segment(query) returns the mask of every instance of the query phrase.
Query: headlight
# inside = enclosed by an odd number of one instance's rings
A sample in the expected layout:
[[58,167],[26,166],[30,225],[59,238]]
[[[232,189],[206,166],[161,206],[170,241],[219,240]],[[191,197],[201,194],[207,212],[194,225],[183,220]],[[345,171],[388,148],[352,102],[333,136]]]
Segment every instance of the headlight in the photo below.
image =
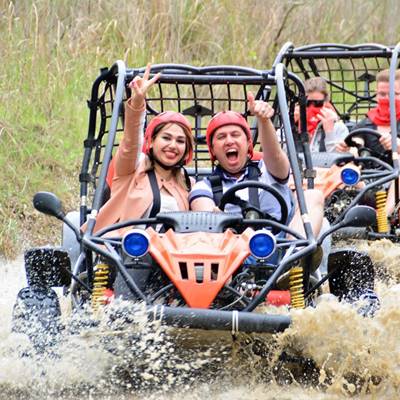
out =
[[261,259],[265,259],[272,255],[276,248],[276,240],[273,234],[265,229],[261,231],[256,231],[251,238],[249,242],[249,246],[251,254],[255,257]]
[[341,178],[342,182],[346,185],[352,186],[357,184],[359,182],[360,178],[360,173],[357,169],[349,167],[347,168],[343,168],[341,172]]
[[122,245],[124,252],[128,255],[132,257],[141,257],[145,255],[148,251],[150,242],[148,234],[144,231],[139,229],[134,229],[127,232],[123,237],[122,241]]

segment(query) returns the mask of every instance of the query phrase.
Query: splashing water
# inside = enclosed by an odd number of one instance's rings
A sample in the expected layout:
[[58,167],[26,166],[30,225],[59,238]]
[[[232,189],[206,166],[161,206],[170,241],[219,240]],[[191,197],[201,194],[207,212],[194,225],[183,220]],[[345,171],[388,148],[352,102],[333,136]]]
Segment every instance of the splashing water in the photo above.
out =
[[[334,301],[322,301],[316,307],[291,312],[294,322],[291,328],[278,336],[240,335],[234,341],[229,333],[167,329],[156,324],[145,324],[143,314],[136,312],[133,325],[123,326],[124,315],[131,314],[131,304],[117,303],[101,316],[96,328],[83,316],[68,316],[68,300],[62,300],[65,328],[58,343],[45,353],[34,355],[30,341],[23,335],[11,332],[12,310],[18,290],[26,285],[22,258],[12,263],[0,263],[0,398],[63,399],[91,398],[102,399],[202,399],[206,398],[221,399],[330,399],[357,398],[362,399],[397,398],[400,390],[400,311],[397,306],[400,295],[398,260],[400,248],[389,241],[357,244],[359,248],[368,252],[380,271],[377,288],[381,301],[381,309],[373,319],[360,317],[352,306]],[[83,326],[78,333],[72,328],[78,325]]]

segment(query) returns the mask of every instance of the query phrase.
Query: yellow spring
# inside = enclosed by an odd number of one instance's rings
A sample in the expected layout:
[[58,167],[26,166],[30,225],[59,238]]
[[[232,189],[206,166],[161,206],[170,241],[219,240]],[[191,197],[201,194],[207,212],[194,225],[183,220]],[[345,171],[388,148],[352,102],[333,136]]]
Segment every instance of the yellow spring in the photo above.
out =
[[289,289],[291,297],[291,303],[292,307],[300,309],[305,308],[305,303],[303,285],[303,269],[300,265],[292,268],[289,273]]
[[386,212],[386,207],[387,195],[386,191],[383,190],[381,191],[376,192],[376,201],[377,223],[377,228],[379,233],[385,233],[389,232],[389,227],[388,220]]
[[97,311],[100,305],[106,304],[104,299],[105,291],[107,287],[109,275],[109,266],[106,264],[97,264],[94,272],[94,276],[92,296],[92,307],[93,311]]

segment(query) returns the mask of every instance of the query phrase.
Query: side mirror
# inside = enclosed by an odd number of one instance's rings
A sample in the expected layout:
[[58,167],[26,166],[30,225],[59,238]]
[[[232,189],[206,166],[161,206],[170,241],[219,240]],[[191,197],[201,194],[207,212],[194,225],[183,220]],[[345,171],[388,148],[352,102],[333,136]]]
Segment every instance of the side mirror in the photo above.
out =
[[342,227],[345,226],[360,227],[364,227],[372,225],[376,222],[376,211],[372,207],[360,205],[357,205],[350,209],[345,215],[342,221]]
[[340,222],[329,229],[322,234],[318,239],[317,244],[321,244],[328,235],[341,228],[346,227],[366,227],[372,225],[376,222],[376,211],[372,207],[360,205],[357,205],[352,208],[346,213],[344,217]]
[[33,200],[33,204],[36,210],[43,213],[48,215],[53,216],[61,220],[63,220],[65,216],[64,210],[63,212],[61,202],[55,194],[48,192],[39,192],[34,195]]

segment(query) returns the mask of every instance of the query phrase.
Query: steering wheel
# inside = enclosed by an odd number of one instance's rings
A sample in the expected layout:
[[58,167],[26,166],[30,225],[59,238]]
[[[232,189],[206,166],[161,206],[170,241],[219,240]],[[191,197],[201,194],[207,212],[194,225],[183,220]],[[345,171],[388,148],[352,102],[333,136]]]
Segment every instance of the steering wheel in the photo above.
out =
[[367,137],[374,137],[378,139],[382,136],[380,133],[373,129],[367,128],[360,128],[352,131],[344,140],[346,144],[350,147],[357,147],[358,151],[360,157],[368,156],[372,156],[381,159],[382,156],[384,156],[384,153],[378,152],[364,145],[364,146],[353,140],[357,137],[363,139],[364,143]]
[[[257,181],[245,181],[237,184],[225,192],[222,196],[219,207],[224,212],[226,204],[232,204],[240,207],[244,218],[253,219],[268,219],[282,224],[286,224],[288,213],[288,208],[285,200],[280,192],[270,185]],[[279,204],[281,212],[281,217],[278,219],[273,217],[268,213],[264,212],[260,209],[249,203],[249,201],[244,200],[236,196],[236,192],[246,188],[254,188],[261,189],[268,192],[276,199]],[[272,228],[272,232],[276,234],[280,230],[277,228]]]

